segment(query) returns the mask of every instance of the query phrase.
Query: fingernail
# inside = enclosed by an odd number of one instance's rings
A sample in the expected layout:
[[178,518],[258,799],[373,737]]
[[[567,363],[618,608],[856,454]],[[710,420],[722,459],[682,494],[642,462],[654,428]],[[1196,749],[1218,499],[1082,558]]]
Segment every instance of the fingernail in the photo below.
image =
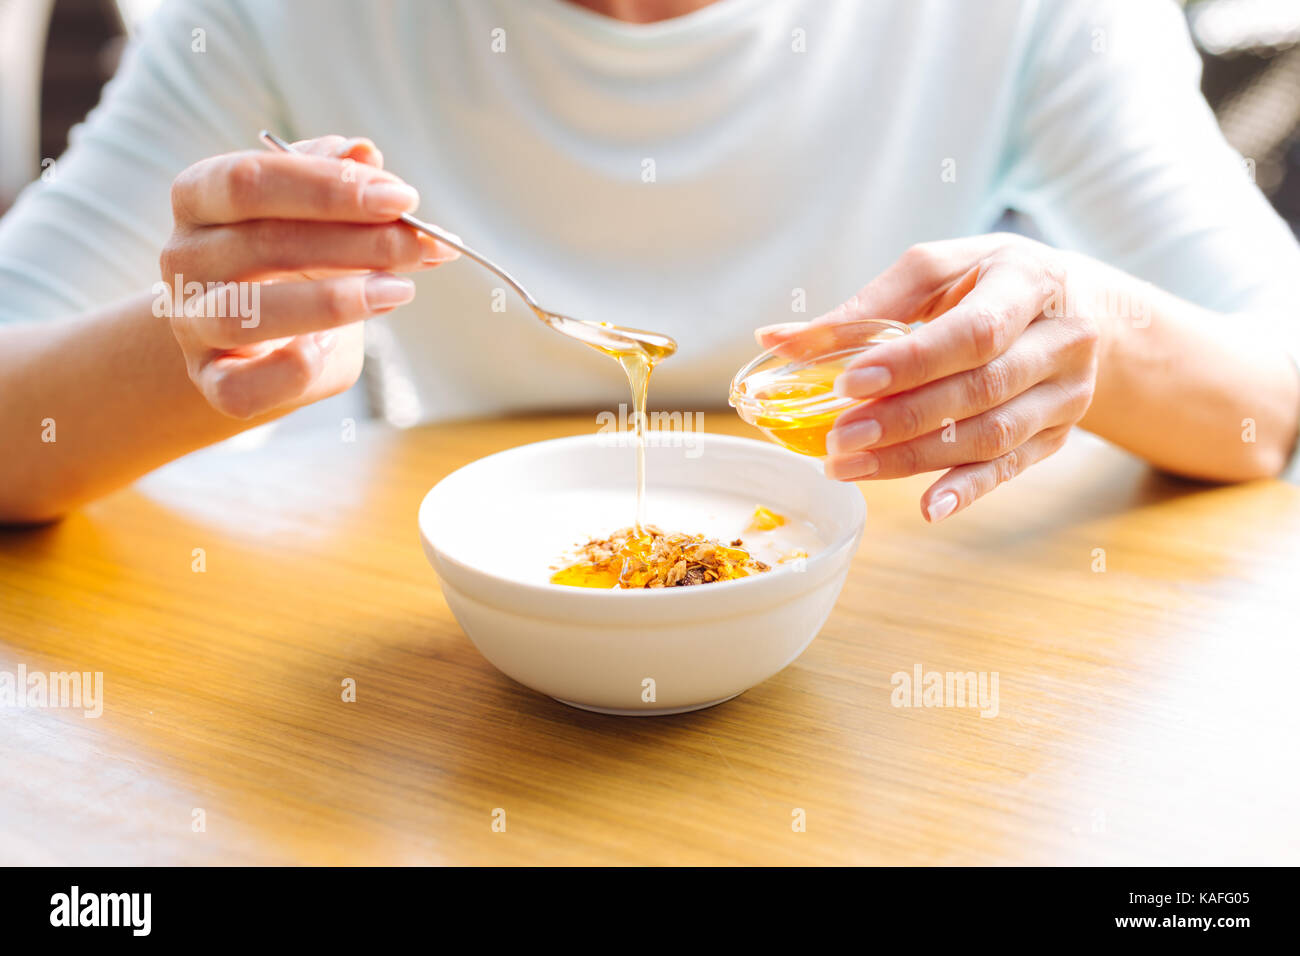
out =
[[335,152],[335,156],[345,157],[360,146],[365,146],[374,153],[377,161],[376,165],[382,166],[382,154],[372,141],[364,137],[354,137],[346,140]]
[[949,516],[956,509],[958,502],[956,495],[950,492],[945,492],[934,498],[926,510],[927,519],[932,523],[938,522]]
[[835,427],[827,434],[827,449],[830,454],[843,454],[874,445],[882,437],[882,427],[875,419],[866,419]]
[[832,480],[847,481],[870,477],[879,470],[879,459],[873,452],[862,452],[855,454],[829,457],[824,460],[824,474]]
[[425,265],[432,265],[452,261],[460,257],[459,251],[436,240],[424,234],[420,234],[421,262]]
[[375,215],[397,215],[415,208],[418,204],[419,197],[417,191],[409,185],[391,182],[374,182],[365,187],[363,194],[363,203],[366,210]]
[[411,280],[390,274],[374,274],[367,278],[365,284],[365,296],[367,309],[372,312],[386,308],[392,308],[413,300],[415,293],[415,285]]
[[836,378],[833,389],[834,393],[842,397],[862,398],[871,396],[887,388],[891,380],[889,369],[878,366],[871,367],[848,370]]
[[337,342],[337,333],[331,330],[317,333],[315,340],[319,350],[322,354],[326,354],[334,347]]
[[774,335],[791,333],[804,327],[807,323],[797,322],[790,322],[773,324],[757,328],[754,333],[757,339],[767,335]]

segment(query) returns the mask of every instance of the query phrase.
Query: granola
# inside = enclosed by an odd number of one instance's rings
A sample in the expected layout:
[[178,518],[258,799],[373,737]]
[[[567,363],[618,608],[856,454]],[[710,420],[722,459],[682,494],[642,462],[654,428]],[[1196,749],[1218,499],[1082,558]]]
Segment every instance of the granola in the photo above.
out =
[[736,538],[729,546],[701,535],[668,533],[648,525],[640,536],[631,528],[622,529],[604,538],[591,540],[577,549],[571,562],[557,569],[551,580],[555,583],[589,587],[653,588],[697,585],[743,577],[770,570],[769,565],[754,559],[742,549],[743,541]]

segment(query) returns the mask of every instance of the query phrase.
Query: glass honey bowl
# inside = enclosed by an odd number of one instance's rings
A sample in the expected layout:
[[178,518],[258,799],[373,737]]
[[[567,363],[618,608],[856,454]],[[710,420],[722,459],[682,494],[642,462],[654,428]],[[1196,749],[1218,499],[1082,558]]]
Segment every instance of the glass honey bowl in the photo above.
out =
[[839,396],[833,390],[835,379],[844,371],[849,362],[880,343],[908,334],[910,327],[890,320],[867,319],[811,327],[799,336],[798,343],[784,343],[766,351],[744,366],[733,378],[728,401],[743,420],[763,431],[771,440],[797,453],[819,457],[826,456],[826,435],[841,413],[868,400]]

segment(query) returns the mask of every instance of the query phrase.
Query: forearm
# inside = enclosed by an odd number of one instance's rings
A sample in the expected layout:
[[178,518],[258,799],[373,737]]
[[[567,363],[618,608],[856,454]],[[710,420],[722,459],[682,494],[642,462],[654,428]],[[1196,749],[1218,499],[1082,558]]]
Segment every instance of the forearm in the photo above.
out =
[[242,421],[215,411],[189,380],[183,357],[166,319],[153,316],[150,296],[145,295],[74,320],[0,327],[0,472],[0,522],[38,522],[58,517],[76,505],[103,494],[180,455],[229,436],[274,416]]
[[1300,412],[1300,378],[1290,357],[1274,342],[1254,332],[1249,318],[1212,313],[1109,269],[1111,276],[1107,283],[1119,308],[1108,311],[1101,321],[1101,342],[1095,396],[1081,426],[1131,451],[1160,468],[1191,477],[1219,481],[1234,481],[1278,475],[1295,443]]

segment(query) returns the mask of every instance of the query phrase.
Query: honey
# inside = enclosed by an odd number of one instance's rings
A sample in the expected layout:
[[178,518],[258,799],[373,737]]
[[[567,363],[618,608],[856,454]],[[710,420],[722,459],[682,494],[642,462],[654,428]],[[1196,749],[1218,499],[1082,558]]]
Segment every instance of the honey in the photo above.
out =
[[746,529],[750,531],[763,532],[773,530],[786,524],[787,518],[762,506],[757,506]]
[[861,402],[835,395],[833,389],[835,379],[843,370],[848,358],[835,363],[822,364],[791,370],[782,374],[761,375],[750,386],[752,396],[759,406],[751,422],[775,442],[797,453],[820,457],[826,455],[826,437],[839,415]]
[[815,324],[802,331],[798,343],[793,339],[760,355],[734,376],[729,399],[739,415],[775,442],[799,454],[820,457],[827,455],[826,436],[842,413],[865,402],[835,394],[834,382],[852,361],[877,344],[909,333],[908,326],[886,320],[865,319],[836,324]]
[[653,526],[640,529],[626,528],[604,539],[592,540],[580,548],[574,563],[557,571],[551,578],[552,583],[580,587],[609,589],[617,587],[628,589],[656,588],[695,585],[740,578],[769,570],[768,565],[753,559],[740,546],[743,542],[738,540],[727,546],[700,535],[666,534]]
[[559,570],[551,577],[551,583],[577,587],[605,589],[611,589],[619,586],[622,570],[622,563],[611,561],[581,562]]
[[588,343],[598,350],[614,358],[625,371],[632,394],[633,420],[636,455],[636,507],[634,528],[639,534],[643,532],[645,521],[646,476],[645,461],[645,437],[648,419],[647,414],[648,388],[650,374],[658,363],[672,354],[676,348],[675,342],[665,337],[667,344],[641,339],[635,348],[622,348],[615,344],[603,344]]
[[[603,539],[593,539],[581,547],[571,563],[555,571],[550,579],[553,584],[599,589],[672,587],[735,579],[770,569],[766,564],[752,559],[736,540],[730,547],[701,535],[667,534],[646,524],[646,444],[648,385],[653,368],[675,351],[676,345],[671,338],[600,323],[586,323],[590,334],[585,343],[618,361],[626,374],[633,400],[633,419],[636,460],[636,507],[634,524]],[[622,333],[618,338],[599,335],[602,328]]]

